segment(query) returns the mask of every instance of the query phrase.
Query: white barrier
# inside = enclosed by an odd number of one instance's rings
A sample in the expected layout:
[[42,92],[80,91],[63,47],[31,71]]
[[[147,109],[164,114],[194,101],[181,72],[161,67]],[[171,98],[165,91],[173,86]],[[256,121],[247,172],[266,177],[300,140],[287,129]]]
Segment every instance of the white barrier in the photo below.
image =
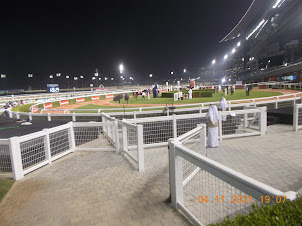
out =
[[293,123],[294,131],[298,131],[298,130],[302,129],[302,104],[296,104],[295,106],[294,104],[293,115]]
[[[203,225],[221,222],[227,216],[235,216],[240,213],[245,214],[252,210],[252,204],[260,205],[264,197],[268,196],[278,202],[284,202],[286,194],[229,168],[208,158],[203,155],[205,148],[205,139],[204,135],[206,130],[206,125],[201,125],[196,129],[187,133],[176,139],[169,139],[169,147],[170,187],[172,204],[175,209],[181,210],[186,217],[195,225]],[[186,147],[189,140],[194,142],[189,142],[192,147]],[[196,139],[198,135],[200,139]]]
[[[199,124],[207,124],[206,113],[199,114],[177,115],[170,116],[130,119],[124,121],[129,123],[143,125],[144,147],[150,147],[167,145],[168,139],[177,137],[195,128]],[[261,107],[261,108],[241,110],[229,112],[230,111],[220,112],[219,110],[219,140],[238,137],[260,135],[265,135],[267,128],[267,116],[266,107]],[[224,117],[226,121],[222,121]]]
[[5,158],[0,158],[0,175],[7,174],[13,174],[13,178],[16,180],[23,178],[25,174],[27,174],[47,164],[51,164],[54,161],[74,151],[114,151],[119,152],[119,139],[116,137],[109,141],[105,133],[104,128],[112,130],[114,135],[117,134],[117,121],[112,122],[100,122],[78,123],[71,122],[60,126],[19,137],[15,137],[0,140],[0,156]]

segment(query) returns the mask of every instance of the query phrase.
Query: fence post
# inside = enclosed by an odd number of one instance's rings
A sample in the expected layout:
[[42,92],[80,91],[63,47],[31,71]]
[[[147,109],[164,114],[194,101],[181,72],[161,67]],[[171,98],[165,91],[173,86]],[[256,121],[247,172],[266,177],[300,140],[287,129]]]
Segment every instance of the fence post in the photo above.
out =
[[219,140],[222,141],[222,116],[220,110],[218,113],[218,124],[219,136]]
[[[244,119],[243,124],[243,128],[246,128],[248,123],[246,122],[248,122],[247,117],[247,113],[244,113]],[[245,107],[245,109],[246,109],[246,108]]]
[[11,162],[13,174],[13,176],[15,180],[19,180],[23,178],[24,176],[22,161],[20,146],[20,142],[18,137],[11,137],[13,138],[9,138],[9,147]]
[[177,123],[176,116],[177,115],[173,114],[172,127],[173,134],[173,138],[177,138]]
[[134,111],[133,114],[133,118],[136,119],[136,111]]
[[114,129],[113,132],[114,130],[115,142],[116,153],[119,153],[120,146],[119,142],[119,138],[118,123],[116,119],[113,123],[114,123],[113,125]]
[[29,113],[29,120],[32,121],[32,113]]
[[295,106],[294,104],[293,115],[293,129],[294,131],[298,131],[298,126],[299,110],[297,103]]
[[172,205],[176,210],[177,208],[177,204],[178,202],[183,203],[183,182],[182,161],[181,157],[176,155],[175,148],[175,144],[180,143],[172,140],[174,139],[170,139],[169,144],[169,153],[170,171],[169,169],[170,174],[170,178],[171,180],[170,185],[171,199]]
[[69,141],[70,147],[73,153],[74,152],[75,152],[76,145],[75,144],[75,136],[74,131],[73,122],[70,122],[68,123],[70,127],[69,132]]
[[206,146],[206,124],[198,124],[198,127],[201,128],[200,133],[200,139],[201,153],[204,153],[206,157],[207,153]]
[[143,171],[144,169],[144,155],[143,138],[143,125],[137,125],[137,139],[138,145],[137,143],[138,151],[138,169],[139,171]]
[[75,113],[72,113],[72,121],[75,122],[76,121],[76,117]]
[[279,99],[278,96],[275,102],[275,109],[278,109],[278,103]]
[[199,109],[199,113],[202,113],[202,108],[200,104]]
[[124,123],[123,121],[122,128],[123,143],[123,151],[128,151],[128,147],[127,132],[127,128],[124,124]]
[[170,111],[168,107],[167,111],[167,115],[168,117],[170,112],[168,111]]
[[265,134],[267,130],[267,108],[265,107],[260,107],[260,130],[261,136],[265,135]]
[[231,103],[230,101],[228,105],[229,111],[231,111]]
[[19,112],[16,112],[16,118],[19,119],[20,119],[20,115]]
[[44,145],[45,149],[45,155],[48,162],[50,164],[52,163],[51,156],[50,141],[49,133],[48,129],[45,129],[43,130],[45,133]]
[[47,115],[48,121],[51,121],[51,114],[49,112]]

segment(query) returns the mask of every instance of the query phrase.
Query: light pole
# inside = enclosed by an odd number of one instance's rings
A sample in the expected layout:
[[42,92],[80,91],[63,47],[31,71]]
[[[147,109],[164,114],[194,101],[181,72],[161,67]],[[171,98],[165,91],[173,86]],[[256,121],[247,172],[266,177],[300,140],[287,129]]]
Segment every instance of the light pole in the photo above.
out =
[[53,85],[53,75],[50,75],[49,77]]
[[[120,74],[124,74],[123,73],[124,68],[123,64],[120,64],[119,67]],[[122,75],[120,76],[121,80],[121,86],[123,86],[123,82],[124,78]]]
[[93,82],[95,79],[96,81],[96,77],[92,77]]
[[58,78],[58,87],[59,85],[59,78],[61,75],[61,73],[56,73],[56,77]]
[[98,72],[94,73],[94,74],[96,78],[94,80],[96,79],[96,84],[98,88]]
[[84,76],[82,74],[80,77],[82,81],[82,89],[83,87],[83,82]]
[[28,74],[29,85],[31,86],[31,90],[32,88],[32,82],[33,74]]
[[69,90],[69,76],[67,74],[66,78],[68,82],[68,87],[67,87]]
[[216,64],[216,59],[213,59],[212,62],[213,76],[213,83],[215,79],[214,69],[214,65]]
[[76,82],[76,89],[77,87],[77,83],[78,77],[74,77],[74,79]]

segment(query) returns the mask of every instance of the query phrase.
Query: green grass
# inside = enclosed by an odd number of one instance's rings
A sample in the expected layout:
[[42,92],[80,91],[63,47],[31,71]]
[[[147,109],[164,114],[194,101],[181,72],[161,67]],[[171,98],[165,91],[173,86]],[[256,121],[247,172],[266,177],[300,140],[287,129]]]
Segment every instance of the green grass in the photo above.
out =
[[[257,98],[275,96],[277,96],[284,95],[280,92],[256,91],[252,91],[250,92],[250,96],[246,96],[246,92],[243,90],[236,90],[236,91],[233,96],[229,93],[226,97],[221,91],[218,95],[217,93],[213,94],[213,97],[204,97],[200,98],[186,99],[179,101],[174,101],[173,98],[153,98],[152,95],[150,100],[148,100],[146,96],[145,100],[142,100],[142,96],[139,96],[137,99],[132,97],[129,100],[129,104],[180,104],[199,103],[214,102],[218,101],[222,98],[220,97],[225,97],[227,101],[228,100],[232,100],[249,99]],[[125,99],[121,100],[121,104],[126,103]],[[118,102],[110,101],[112,103],[116,103]]]
[[9,190],[13,184],[14,182],[14,180],[0,180],[0,201],[2,200]]
[[225,218],[223,222],[216,224],[210,224],[213,226],[223,226],[238,225],[243,226],[258,225],[274,225],[278,226],[280,225],[284,226],[291,225],[301,225],[302,219],[302,199],[301,197],[296,200],[291,202],[292,201],[287,201],[283,203],[270,205],[268,206],[263,206],[260,208],[254,205],[253,208],[254,211],[249,214],[245,215],[238,214],[234,219]]
[[29,112],[29,109],[33,104],[34,106],[33,102],[32,104],[28,104],[22,105],[15,107],[12,108],[12,111],[19,112]]

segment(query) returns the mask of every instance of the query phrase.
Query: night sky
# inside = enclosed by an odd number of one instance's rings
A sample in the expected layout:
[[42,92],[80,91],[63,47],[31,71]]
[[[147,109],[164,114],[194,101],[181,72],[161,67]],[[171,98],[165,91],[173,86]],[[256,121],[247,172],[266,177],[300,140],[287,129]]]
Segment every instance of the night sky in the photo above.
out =
[[0,38],[0,73],[7,75],[6,88],[24,88],[25,81],[28,73],[34,73],[34,85],[40,83],[43,89],[49,81],[49,75],[61,72],[63,78],[67,75],[74,76],[85,75],[85,83],[89,83],[97,67],[101,76],[114,77],[119,76],[118,65],[123,62],[125,69],[125,76],[131,76],[141,82],[152,72],[154,79],[171,77],[169,71],[175,71],[174,76],[180,75],[184,67],[193,76],[198,74],[202,67],[206,67],[210,65],[212,58],[225,55],[225,48],[231,48],[230,43],[219,44],[220,40],[229,33],[242,17],[253,0],[211,0],[203,1],[199,0],[181,1],[137,1],[98,1],[94,3],[90,1],[37,1],[9,1],[1,3]]

